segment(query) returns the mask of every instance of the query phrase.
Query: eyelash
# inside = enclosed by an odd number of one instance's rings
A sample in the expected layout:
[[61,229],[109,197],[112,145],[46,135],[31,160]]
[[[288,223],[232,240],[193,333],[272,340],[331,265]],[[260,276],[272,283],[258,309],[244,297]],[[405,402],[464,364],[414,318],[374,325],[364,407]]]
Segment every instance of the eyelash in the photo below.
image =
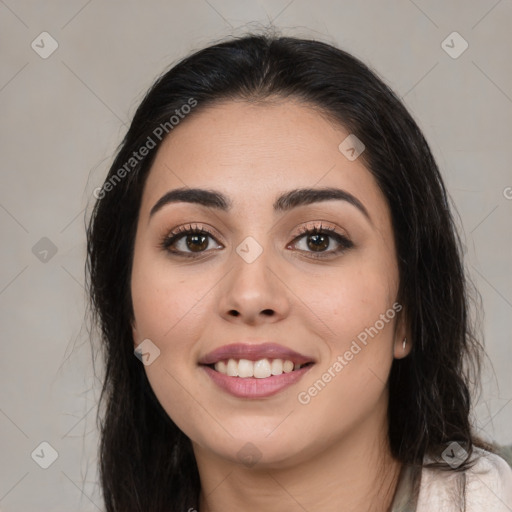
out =
[[[297,235],[291,243],[295,244],[302,238],[308,235],[313,235],[322,234],[327,235],[334,239],[339,245],[338,249],[319,252],[298,250],[304,252],[314,258],[319,259],[325,258],[342,253],[355,245],[345,236],[340,234],[334,228],[324,227],[320,222],[320,226],[306,227],[302,227]],[[206,235],[215,240],[214,234],[204,227],[199,228],[196,226],[189,225],[179,227],[161,239],[160,247],[175,256],[187,258],[198,258],[205,254],[206,250],[198,253],[194,253],[172,250],[171,246],[181,239],[188,235],[201,234]]]

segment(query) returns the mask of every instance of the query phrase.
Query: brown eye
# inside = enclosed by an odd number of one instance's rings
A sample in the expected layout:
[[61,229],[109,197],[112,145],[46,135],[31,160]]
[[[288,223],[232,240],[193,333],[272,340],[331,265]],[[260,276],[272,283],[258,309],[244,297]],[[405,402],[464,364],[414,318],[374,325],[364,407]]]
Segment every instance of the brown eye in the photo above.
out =
[[[294,241],[287,247],[296,248],[301,252],[315,258],[326,258],[341,253],[350,248],[355,244],[345,236],[340,234],[335,229],[320,226],[312,229],[307,229],[303,230],[300,236],[296,237]],[[336,246],[333,249],[329,249],[332,245]]]
[[[162,248],[175,255],[187,257],[193,257],[194,253],[198,255],[207,252],[211,241],[216,241],[212,234],[207,230],[189,226],[180,228],[163,238],[161,245]],[[217,244],[215,248],[222,248],[221,244]]]
[[206,249],[209,245],[208,240],[208,236],[196,234],[185,235],[186,245],[191,251],[196,252],[200,252]]
[[307,236],[307,243],[308,247],[313,251],[322,251],[328,248],[330,243],[330,236],[323,234],[312,234]]

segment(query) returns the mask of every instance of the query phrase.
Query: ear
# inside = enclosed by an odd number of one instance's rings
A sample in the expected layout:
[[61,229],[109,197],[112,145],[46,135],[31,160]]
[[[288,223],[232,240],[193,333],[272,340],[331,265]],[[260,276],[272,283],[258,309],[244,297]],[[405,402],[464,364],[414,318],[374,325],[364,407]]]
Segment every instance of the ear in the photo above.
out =
[[408,327],[407,316],[405,310],[401,310],[399,314],[396,321],[395,328],[394,343],[393,348],[394,358],[399,359],[406,358],[404,357],[408,356],[412,348],[412,342],[410,334]]
[[404,358],[408,356],[412,348],[410,337],[406,336],[395,340],[394,349],[394,358],[399,359]]

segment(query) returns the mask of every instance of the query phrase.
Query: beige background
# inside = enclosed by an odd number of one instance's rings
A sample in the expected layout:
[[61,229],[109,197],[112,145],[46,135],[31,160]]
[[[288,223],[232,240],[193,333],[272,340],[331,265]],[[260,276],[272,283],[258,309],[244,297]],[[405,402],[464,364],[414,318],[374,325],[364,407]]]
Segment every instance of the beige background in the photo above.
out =
[[[486,315],[484,326],[486,345],[495,373],[486,372],[484,393],[476,410],[478,424],[486,436],[503,444],[512,444],[512,382],[511,359],[512,307],[512,67],[511,50],[512,4],[510,0],[447,1],[397,0],[388,1],[270,0],[112,1],[88,0],[58,1],[0,0],[0,150],[1,160],[0,225],[2,230],[0,288],[2,356],[0,364],[0,427],[1,431],[0,511],[93,511],[103,509],[97,484],[95,408],[99,383],[94,380],[87,332],[84,328],[84,215],[95,187],[100,185],[128,123],[144,93],[155,77],[179,58],[226,35],[242,33],[273,21],[283,34],[317,38],[341,46],[370,64],[401,96],[424,131],[441,168],[465,231],[468,267],[482,295]],[[465,52],[453,59],[441,44],[455,30],[469,45]],[[461,51],[464,41],[452,35],[443,46],[453,54]],[[49,442],[59,456],[47,470],[35,463],[50,462],[51,449],[41,442]],[[52,49],[49,36],[38,36],[46,30],[59,46],[47,59],[39,55]]]

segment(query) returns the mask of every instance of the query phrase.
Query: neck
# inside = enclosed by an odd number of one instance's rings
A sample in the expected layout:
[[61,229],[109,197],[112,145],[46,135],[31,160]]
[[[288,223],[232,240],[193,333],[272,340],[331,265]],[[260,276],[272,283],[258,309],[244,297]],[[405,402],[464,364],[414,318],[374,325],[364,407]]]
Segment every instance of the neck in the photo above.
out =
[[391,456],[386,430],[382,425],[377,433],[373,422],[366,425],[359,425],[348,435],[328,445],[325,450],[312,456],[303,456],[299,462],[285,467],[275,464],[262,467],[258,464],[251,468],[222,459],[202,451],[198,446],[194,445],[201,481],[200,512],[223,512],[227,510],[262,511],[275,512],[285,510],[295,511],[350,512],[382,512],[390,509],[402,465]]

